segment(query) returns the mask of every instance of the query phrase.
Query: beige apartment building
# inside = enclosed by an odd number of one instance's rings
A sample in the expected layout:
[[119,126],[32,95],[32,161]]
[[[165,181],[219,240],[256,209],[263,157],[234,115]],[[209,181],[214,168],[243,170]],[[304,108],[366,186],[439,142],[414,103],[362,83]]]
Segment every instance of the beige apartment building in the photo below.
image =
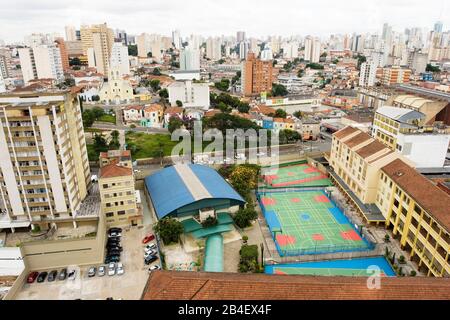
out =
[[384,221],[379,211],[374,205],[376,198],[379,172],[382,167],[401,156],[378,141],[362,130],[348,126],[343,129],[333,134],[331,151],[328,157],[330,165],[333,169],[331,176],[337,186],[347,193],[350,198],[368,222],[377,222]]
[[67,90],[42,93],[34,92],[23,92],[0,95],[0,204],[2,211],[0,218],[0,228],[32,227],[46,230],[58,226],[68,226],[77,227],[77,222],[82,212],[81,207],[90,187],[90,172],[79,101],[76,95]]
[[383,69],[382,78],[382,84],[385,85],[390,85],[407,83],[410,81],[411,71],[410,69],[405,69],[398,66],[393,66],[391,67],[385,68]]
[[114,33],[112,29],[108,28],[107,23],[89,26],[83,25],[80,29],[80,35],[82,44],[83,54],[88,57],[89,67],[95,67],[99,73],[101,73],[106,76],[109,74],[109,65],[112,49],[114,42]]
[[107,227],[118,226],[134,226],[142,224],[142,214],[137,205],[134,175],[133,172],[131,154],[129,150],[111,150],[100,154],[100,164],[99,181],[98,179],[101,201],[101,210],[106,220]]
[[392,230],[394,235],[398,237],[401,247],[410,254],[410,259],[417,262],[420,270],[429,276],[444,277],[450,277],[449,255],[450,251],[450,238],[449,234],[450,228],[450,195],[443,191],[399,158],[381,168],[377,193],[376,203],[386,220],[386,226]]

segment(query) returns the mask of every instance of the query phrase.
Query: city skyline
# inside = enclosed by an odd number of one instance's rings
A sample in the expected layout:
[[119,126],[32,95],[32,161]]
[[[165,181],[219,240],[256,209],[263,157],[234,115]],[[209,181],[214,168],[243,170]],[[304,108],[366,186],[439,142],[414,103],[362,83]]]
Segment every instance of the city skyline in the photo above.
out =
[[[170,35],[172,30],[179,29],[183,38],[193,33],[205,36],[235,35],[235,31],[242,30],[246,32],[247,37],[263,37],[271,35],[289,36],[294,35],[314,35],[322,37],[332,34],[359,33],[381,33],[382,23],[389,23],[394,30],[402,32],[405,28],[418,27],[429,31],[438,20],[444,23],[444,31],[449,29],[449,25],[443,18],[449,15],[450,6],[444,0],[430,0],[427,5],[435,10],[424,10],[423,1],[411,1],[399,0],[394,3],[386,2],[365,1],[363,6],[356,0],[346,1],[345,6],[326,0],[322,0],[311,3],[295,3],[285,0],[279,1],[275,4],[264,1],[262,5],[256,6],[253,0],[244,3],[234,0],[230,0],[227,5],[216,3],[210,0],[201,0],[190,3],[187,8],[180,0],[162,1],[158,0],[151,3],[139,0],[132,6],[121,3],[108,3],[103,0],[92,2],[82,0],[76,6],[65,1],[45,0],[38,3],[28,0],[18,0],[12,6],[2,9],[0,16],[2,27],[0,31],[0,39],[11,43],[23,41],[23,37],[34,32],[51,33],[55,32],[64,35],[64,25],[75,25],[78,29],[81,24],[89,24],[105,22],[115,29],[124,29],[130,34],[139,34],[144,32]],[[267,12],[275,12],[278,8],[283,19],[273,22],[274,18],[267,16]],[[327,24],[319,23],[326,20]],[[223,21],[230,22],[225,25]]]

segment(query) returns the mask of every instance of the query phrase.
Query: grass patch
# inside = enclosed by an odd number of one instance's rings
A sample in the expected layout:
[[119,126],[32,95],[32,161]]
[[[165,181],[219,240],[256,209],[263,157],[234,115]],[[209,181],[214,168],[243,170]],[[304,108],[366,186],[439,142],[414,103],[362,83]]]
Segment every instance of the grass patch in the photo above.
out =
[[114,124],[116,124],[116,117],[115,115],[105,114],[98,118],[98,121],[103,122],[108,122]]
[[176,141],[171,141],[171,136],[163,134],[147,134],[143,132],[126,132],[126,139],[127,149],[131,150],[133,159],[137,159],[157,157],[159,156],[160,148],[160,144],[162,149],[164,156],[170,156],[173,148],[178,142]]

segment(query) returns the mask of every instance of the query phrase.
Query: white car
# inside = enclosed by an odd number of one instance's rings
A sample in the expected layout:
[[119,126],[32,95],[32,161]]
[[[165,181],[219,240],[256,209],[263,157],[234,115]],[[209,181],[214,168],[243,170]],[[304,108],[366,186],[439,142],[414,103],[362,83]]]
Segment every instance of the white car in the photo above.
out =
[[144,249],[144,253],[154,252],[155,251],[154,248],[151,248],[147,247]]
[[124,268],[122,263],[117,263],[117,275],[123,275],[124,273]]
[[144,254],[144,258],[147,258],[149,256],[153,256],[157,255],[157,252],[153,250],[148,250],[150,251],[146,251]]
[[75,280],[76,276],[76,271],[75,269],[71,269],[69,270],[68,271],[68,280]]
[[155,265],[151,266],[148,270],[150,274],[151,272],[157,270],[161,270],[161,267],[158,265]]
[[97,275],[100,277],[104,276],[106,273],[106,268],[105,266],[101,266],[98,268]]
[[115,275],[116,271],[116,268],[115,263],[110,263],[108,266],[108,275],[111,276]]

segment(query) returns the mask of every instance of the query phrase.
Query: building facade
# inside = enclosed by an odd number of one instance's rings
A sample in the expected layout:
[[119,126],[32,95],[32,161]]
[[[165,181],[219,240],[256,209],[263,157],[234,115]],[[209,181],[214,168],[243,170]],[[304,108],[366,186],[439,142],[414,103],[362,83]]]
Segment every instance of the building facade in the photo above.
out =
[[171,106],[177,106],[177,101],[181,101],[184,108],[201,108],[207,110],[210,106],[210,93],[208,84],[204,83],[197,83],[190,81],[177,81],[172,83],[168,86],[169,100]]
[[273,68],[272,61],[263,61],[256,58],[254,53],[250,52],[248,55],[246,60],[242,62],[241,77],[242,88],[242,92],[244,96],[252,96],[259,95],[264,92],[270,92],[272,89],[273,72]]

